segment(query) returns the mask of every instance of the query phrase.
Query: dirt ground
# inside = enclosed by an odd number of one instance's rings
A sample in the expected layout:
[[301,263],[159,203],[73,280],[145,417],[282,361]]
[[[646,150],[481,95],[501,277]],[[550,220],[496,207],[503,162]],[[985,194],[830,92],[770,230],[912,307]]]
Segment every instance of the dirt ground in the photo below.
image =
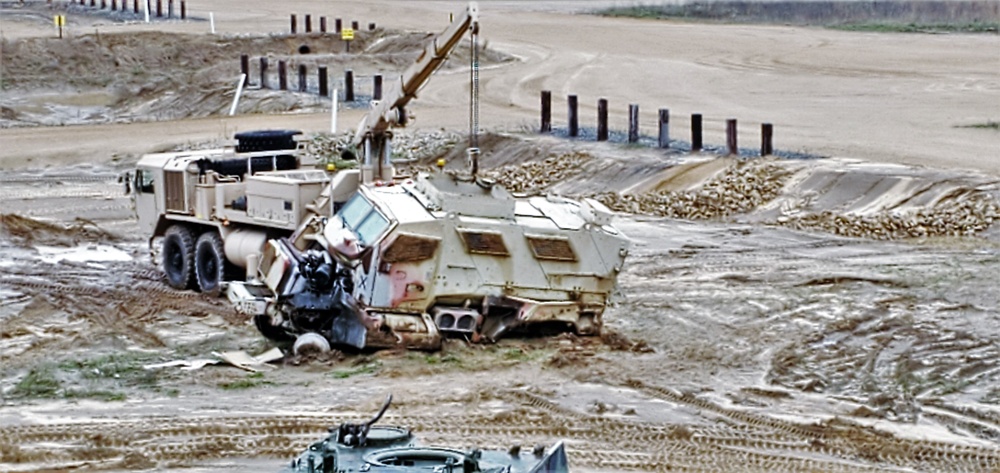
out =
[[[496,55],[482,70],[483,163],[487,172],[517,191],[596,197],[622,213],[615,224],[633,240],[619,303],[605,314],[604,336],[511,339],[489,346],[451,340],[440,353],[388,352],[282,360],[273,369],[253,374],[228,365],[147,368],[168,361],[211,359],[216,351],[264,352],[270,345],[224,301],[164,286],[117,177],[145,152],[220,143],[237,131],[271,127],[329,131],[329,109],[310,95],[251,90],[239,116],[219,117],[229,104],[220,82],[234,84],[239,48],[298,48],[298,41],[254,39],[250,33],[285,31],[290,11],[377,21],[383,33],[439,31],[458,3],[395,1],[314,3],[211,2],[220,39],[207,36],[206,6],[190,4],[191,21],[161,21],[150,25],[69,10],[69,41],[111,41],[195,45],[201,60],[179,75],[135,58],[142,70],[93,83],[83,62],[45,88],[46,64],[14,66],[15,53],[54,33],[46,6],[2,4],[4,127],[0,131],[0,471],[99,470],[274,471],[340,421],[366,418],[389,392],[396,398],[385,423],[408,426],[428,444],[498,448],[566,440],[573,471],[1000,471],[1000,267],[1000,132],[966,126],[996,121],[1000,112],[1000,39],[995,35],[906,35],[838,32],[815,28],[708,25],[611,19],[573,13],[602,2],[481,2],[483,37]],[[538,93],[552,89],[557,129],[566,94],[579,94],[582,118],[595,115],[598,96],[611,100],[613,129],[624,129],[627,102],[641,104],[643,134],[655,137],[653,109],[671,108],[674,150],[538,136],[524,130],[536,126]],[[433,77],[413,106],[416,130],[467,130],[467,73],[456,63]],[[706,114],[706,142],[721,144],[724,118],[739,118],[741,147],[755,148],[759,123],[774,122],[781,158],[732,159],[684,152],[689,113]],[[350,62],[363,76],[405,65],[414,40]],[[355,124],[364,111],[359,105],[340,114],[341,123]],[[461,148],[446,155],[449,168],[462,167]]]

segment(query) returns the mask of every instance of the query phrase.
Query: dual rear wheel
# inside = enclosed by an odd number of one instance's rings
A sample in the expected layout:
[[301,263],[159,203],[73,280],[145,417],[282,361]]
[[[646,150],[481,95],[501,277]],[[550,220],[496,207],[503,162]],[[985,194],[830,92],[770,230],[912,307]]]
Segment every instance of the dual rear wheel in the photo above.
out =
[[172,226],[165,232],[162,244],[163,269],[169,286],[180,290],[195,289],[210,295],[219,295],[228,263],[225,258],[222,239],[218,232],[212,228],[196,236],[189,226],[177,224]]

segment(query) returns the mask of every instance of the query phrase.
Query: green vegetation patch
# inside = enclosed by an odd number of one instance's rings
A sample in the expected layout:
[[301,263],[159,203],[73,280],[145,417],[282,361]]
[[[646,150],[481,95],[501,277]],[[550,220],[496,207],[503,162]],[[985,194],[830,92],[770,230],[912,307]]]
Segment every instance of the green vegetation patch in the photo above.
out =
[[990,120],[983,123],[979,123],[968,125],[961,125],[957,128],[963,128],[984,129],[998,131],[1000,131],[1000,121],[994,121]]
[[377,360],[373,361],[362,357],[352,368],[335,370],[330,373],[331,376],[337,379],[344,379],[359,375],[374,374],[378,372],[382,366],[382,362]]
[[274,384],[264,379],[264,373],[257,372],[246,375],[244,378],[234,381],[221,383],[217,386],[224,390],[242,390],[255,388],[261,386]]
[[839,1],[798,1],[767,2],[747,1],[699,2],[662,5],[642,5],[605,8],[594,13],[605,16],[656,19],[673,19],[735,23],[756,23],[822,26],[853,31],[923,33],[959,32],[964,33],[996,33],[1000,27],[1000,11],[995,1],[970,0],[966,1],[896,1],[874,2]]

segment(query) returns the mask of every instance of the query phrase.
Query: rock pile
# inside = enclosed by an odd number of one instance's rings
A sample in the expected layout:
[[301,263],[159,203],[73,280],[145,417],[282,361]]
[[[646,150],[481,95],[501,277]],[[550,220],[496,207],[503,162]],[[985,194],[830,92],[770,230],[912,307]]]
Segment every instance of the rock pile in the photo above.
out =
[[986,194],[972,194],[962,199],[941,203],[932,208],[904,214],[887,212],[868,215],[845,214],[828,211],[792,217],[778,217],[776,224],[804,230],[819,230],[845,236],[885,240],[890,240],[942,236],[970,236],[987,229],[992,223],[1000,217],[1000,205]]
[[715,219],[741,213],[747,213],[777,197],[781,191],[788,173],[778,166],[767,162],[754,161],[738,162],[725,170],[723,174],[711,180],[698,190],[635,194],[604,193],[592,196],[614,211],[684,219]]
[[530,195],[544,194],[551,186],[580,174],[584,163],[591,160],[592,156],[582,152],[576,151],[548,157],[541,161],[533,161],[486,170],[481,173],[484,177],[492,179],[504,186],[508,191]]
[[[442,155],[465,138],[462,134],[442,130],[431,132],[395,132],[392,141],[393,153],[392,158],[395,163],[408,163],[428,160]],[[341,153],[346,150],[356,153],[351,145],[353,133],[341,133],[335,134],[321,133],[312,136],[306,146],[305,154],[322,162],[335,162],[341,159]]]

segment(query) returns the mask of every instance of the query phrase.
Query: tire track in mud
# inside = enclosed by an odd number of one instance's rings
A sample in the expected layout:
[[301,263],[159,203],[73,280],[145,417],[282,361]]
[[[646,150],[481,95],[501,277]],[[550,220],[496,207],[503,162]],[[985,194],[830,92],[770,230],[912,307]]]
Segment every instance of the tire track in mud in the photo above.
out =
[[[946,469],[963,468],[973,471],[992,471],[1000,466],[1000,447],[994,449],[929,440],[915,440],[897,437],[843,421],[809,425],[802,425],[742,411],[732,410],[689,394],[682,394],[668,388],[649,385],[633,379],[625,384],[629,387],[672,402],[685,403],[747,424],[758,426],[802,437],[808,440],[808,451],[846,458],[860,458],[884,464],[921,469]],[[738,439],[734,446],[746,446],[745,441]],[[773,455],[766,458],[773,460]]]

